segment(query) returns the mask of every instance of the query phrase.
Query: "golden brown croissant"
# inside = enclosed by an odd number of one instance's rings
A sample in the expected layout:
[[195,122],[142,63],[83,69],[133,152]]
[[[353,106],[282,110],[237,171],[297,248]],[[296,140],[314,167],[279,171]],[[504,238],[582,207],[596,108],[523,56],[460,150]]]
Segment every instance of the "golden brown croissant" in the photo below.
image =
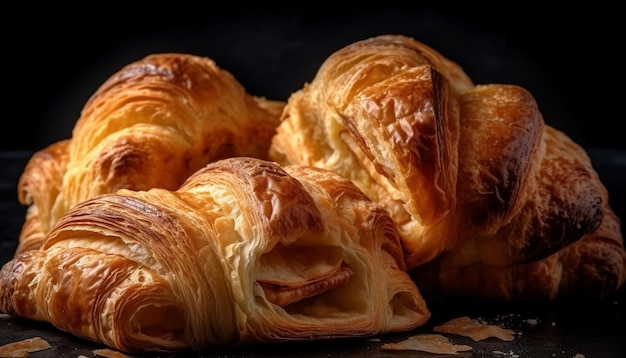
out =
[[594,299],[605,297],[616,291],[624,284],[626,261],[626,254],[623,248],[623,240],[620,230],[620,221],[610,207],[606,207],[603,222],[598,229],[570,245],[543,259],[528,263],[505,266],[491,266],[480,261],[480,255],[462,258],[458,257],[463,247],[444,254],[432,261],[416,268],[410,274],[420,289],[421,293],[427,298],[451,296],[468,296],[477,298],[519,300],[552,300],[559,297]]
[[22,175],[18,186],[19,198],[22,204],[29,206],[27,218],[21,234],[18,252],[38,246],[50,227],[71,207],[84,200],[122,188],[141,190],[156,187],[175,189],[191,174],[209,162],[226,157],[243,155],[265,158],[284,103],[250,95],[230,73],[218,67],[211,59],[185,54],[168,53],[151,55],[126,66],[109,78],[92,96],[85,106],[73,130],[71,138],[35,154]]
[[[507,224],[501,226],[495,234],[470,235],[453,250],[447,251],[432,261],[414,269],[411,274],[425,296],[468,296],[492,299],[527,300],[532,299],[554,299],[559,296],[594,298],[603,297],[618,290],[626,279],[626,253],[620,226],[621,222],[610,207],[608,193],[591,166],[590,160],[583,150],[562,133],[550,127],[546,127],[545,154],[532,188],[543,194],[535,194],[534,199],[526,202],[524,207],[515,212],[516,217]],[[581,236],[580,227],[575,226],[583,220],[597,217],[585,212],[590,207],[580,204],[587,200],[597,201],[596,193],[600,193],[602,221],[598,228]],[[518,245],[520,232],[526,237],[540,237],[535,246]],[[547,257],[541,253],[554,251],[553,245],[570,240],[577,239]],[[470,213],[490,211],[473,206]],[[518,257],[518,261],[508,262],[504,257]],[[554,221],[560,225],[550,224]]]
[[320,169],[294,166],[283,168],[274,163],[255,158],[236,157],[211,163],[194,174],[176,191],[157,188],[146,191],[121,190],[85,201],[72,208],[50,231],[41,247],[18,254],[0,270],[0,310],[11,315],[50,322],[62,330],[128,352],[199,349],[238,344],[373,335],[378,333],[413,329],[429,320],[430,313],[416,286],[405,270],[399,236],[391,218],[348,180]]
[[[457,149],[459,138],[459,105],[452,93],[462,92],[474,85],[457,65],[427,47],[401,36],[385,36],[354,43],[332,54],[321,66],[314,80],[290,96],[270,151],[271,159],[283,164],[296,163],[325,168],[334,171],[351,180],[373,200],[381,203],[391,213],[405,238],[404,245],[410,256],[408,262],[411,267],[432,259],[455,241],[448,232],[450,218],[456,199],[454,194],[457,178]],[[456,81],[447,81],[443,74]]]
[[[311,165],[334,171],[354,182],[369,198],[386,208],[399,228],[406,256],[407,267],[421,285],[442,286],[457,294],[476,294],[496,298],[552,298],[555,292],[517,292],[510,276],[513,269],[545,258],[566,249],[585,236],[600,235],[609,239],[584,239],[589,250],[608,251],[616,258],[603,261],[591,252],[582,254],[595,257],[595,263],[583,270],[603,270],[605,264],[612,267],[603,273],[596,272],[595,281],[576,285],[578,291],[591,287],[603,287],[601,295],[616,290],[624,283],[624,249],[619,225],[600,223],[619,219],[612,215],[606,191],[584,150],[563,133],[545,124],[534,97],[521,86],[496,84],[474,85],[461,68],[426,45],[405,36],[385,35],[357,42],[335,52],[324,62],[313,80],[289,98],[270,149],[270,158],[284,165],[291,164]],[[559,273],[544,271],[544,279],[527,271],[519,272],[515,280],[559,280]],[[495,271],[488,282],[466,279],[472,272]],[[593,276],[576,267],[567,267],[569,283],[576,281],[575,275]],[[564,286],[562,280],[561,290],[577,291]]]

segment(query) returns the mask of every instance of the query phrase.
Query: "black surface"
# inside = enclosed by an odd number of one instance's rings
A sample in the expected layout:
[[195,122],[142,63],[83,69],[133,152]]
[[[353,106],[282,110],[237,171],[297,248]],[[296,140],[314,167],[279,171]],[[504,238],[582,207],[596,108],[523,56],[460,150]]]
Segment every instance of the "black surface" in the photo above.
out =
[[[478,342],[459,336],[448,336],[455,344],[465,344],[473,347],[472,352],[462,352],[454,357],[566,357],[571,358],[581,353],[585,358],[626,357],[625,333],[626,329],[626,291],[624,287],[616,293],[601,300],[558,300],[554,302],[516,303],[496,303],[473,300],[428,302],[433,317],[423,326],[413,331],[370,338],[341,339],[337,340],[280,344],[216,350],[190,353],[151,355],[163,357],[335,357],[351,356],[372,357],[430,357],[439,356],[413,351],[391,352],[381,350],[382,343],[396,342],[418,333],[430,333],[433,326],[459,316],[468,316],[515,330],[517,334],[513,341],[507,342],[494,339]],[[25,211],[17,203],[16,184],[30,152],[0,152],[0,166],[3,170],[0,180],[0,264],[7,262],[13,255]],[[57,330],[49,324],[22,320],[0,314],[0,345],[27,338],[42,337],[51,344],[52,348],[41,352],[31,353],[30,357],[78,357],[79,353],[91,358],[94,349],[105,348]],[[613,208],[620,217],[625,217],[626,169],[626,151],[620,151],[594,148],[588,150],[594,164],[610,193]]]
[[177,1],[165,4],[143,3],[133,9],[128,2],[119,7],[101,3],[94,7],[71,6],[65,10],[57,1],[35,6],[30,2],[11,2],[1,25],[3,31],[2,82],[7,114],[4,120],[9,129],[0,132],[0,150],[36,150],[54,141],[68,137],[84,103],[104,80],[122,67],[151,53],[164,52],[182,52],[211,57],[223,68],[231,71],[250,93],[283,100],[312,79],[319,66],[331,53],[353,42],[377,35],[397,33],[413,37],[433,47],[462,66],[476,83],[503,83],[518,84],[530,90],[537,100],[547,123],[564,131],[578,143],[587,147],[626,148],[621,130],[617,130],[622,103],[620,86],[624,81],[622,46],[623,11],[597,2],[551,6],[529,2],[504,2],[499,6],[467,2],[413,2],[381,1],[371,5],[361,2],[341,6],[335,1],[316,1],[299,4],[296,10],[282,3],[272,6],[271,2],[243,3],[231,1],[205,6]]

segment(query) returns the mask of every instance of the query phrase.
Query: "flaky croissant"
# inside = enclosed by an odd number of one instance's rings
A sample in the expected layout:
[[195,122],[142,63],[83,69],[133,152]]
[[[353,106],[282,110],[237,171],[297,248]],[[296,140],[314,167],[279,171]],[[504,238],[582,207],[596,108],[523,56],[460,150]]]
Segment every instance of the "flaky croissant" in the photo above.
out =
[[[420,285],[443,288],[448,292],[494,298],[553,298],[560,292],[583,292],[588,288],[600,288],[595,294],[602,295],[615,291],[624,283],[626,262],[619,221],[611,211],[606,191],[584,150],[563,133],[546,124],[532,95],[520,86],[495,84],[475,85],[459,66],[424,44],[406,36],[386,35],[360,41],[342,48],[327,58],[313,80],[289,98],[270,149],[270,158],[284,165],[291,164],[309,165],[331,170],[353,181],[369,198],[383,206],[391,215],[400,230],[408,267]],[[517,268],[555,260],[566,266],[562,271],[542,270],[543,277],[531,270]],[[515,287],[520,280],[531,286],[534,280],[550,281],[555,290],[520,290]],[[599,250],[612,253],[603,262]],[[564,260],[575,252],[581,259]],[[554,254],[561,258],[540,261]],[[561,279],[561,272],[568,272],[568,279]],[[589,239],[595,235],[607,239]]]
[[[621,222],[610,207],[608,192],[591,166],[591,162],[583,150],[562,133],[547,126],[544,132],[545,152],[540,166],[540,175],[536,176],[532,187],[537,193],[518,210],[514,219],[502,226],[492,235],[468,235],[455,249],[448,251],[431,261],[414,269],[411,274],[425,296],[466,296],[514,300],[543,299],[551,300],[557,297],[597,298],[606,296],[616,291],[623,285],[626,278],[626,255],[620,226]],[[581,236],[580,228],[575,225],[586,218],[596,218],[583,210],[589,210],[589,206],[584,205],[585,200],[597,201],[596,194],[600,195],[601,209],[602,221],[599,227]],[[535,247],[516,244],[518,235],[538,238]],[[570,240],[574,238],[574,242],[559,249],[547,246]],[[521,258],[513,263],[501,259],[508,256]],[[466,212],[476,214],[482,211],[474,206]],[[535,252],[547,252],[556,251],[548,257]]]
[[34,154],[20,178],[18,192],[20,202],[29,207],[20,238],[19,252],[38,247],[49,229],[71,207],[89,198],[123,188],[143,190],[155,187],[175,189],[191,174],[209,162],[232,156],[249,156],[266,158],[270,140],[275,131],[284,103],[250,95],[230,73],[220,68],[211,59],[186,54],[169,53],[151,55],[126,66],[110,77],[92,96],[86,104],[73,130],[71,138],[51,145]]
[[212,162],[188,178],[176,192],[157,188],[146,191],[121,190],[85,201],[70,209],[50,231],[41,247],[18,254],[0,270],[0,310],[12,315],[50,322],[61,329],[126,352],[167,351],[210,348],[237,344],[374,335],[378,333],[413,329],[429,319],[430,313],[417,288],[406,272],[398,233],[391,218],[348,180],[320,169],[296,166],[282,168],[274,163],[255,158],[237,157]]

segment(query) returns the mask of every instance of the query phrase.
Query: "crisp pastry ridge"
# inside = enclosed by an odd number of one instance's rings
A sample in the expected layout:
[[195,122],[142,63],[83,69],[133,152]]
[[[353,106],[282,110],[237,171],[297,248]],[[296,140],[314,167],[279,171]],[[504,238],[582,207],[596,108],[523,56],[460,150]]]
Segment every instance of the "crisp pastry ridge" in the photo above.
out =
[[52,227],[41,247],[19,253],[0,270],[0,311],[13,315],[52,323],[60,329],[126,352],[195,350],[254,343],[364,336],[416,328],[429,320],[430,311],[404,266],[403,253],[396,227],[386,212],[372,202],[348,180],[317,168],[296,166],[280,167],[276,163],[249,157],[233,157],[210,163],[192,175],[175,191],[159,188],[142,191],[124,189],[83,201],[72,208]]
[[[585,151],[562,132],[546,124],[532,94],[521,86],[505,84],[474,84],[462,68],[425,44],[403,35],[383,35],[356,42],[338,50],[326,59],[313,79],[289,97],[270,150],[270,158],[282,164],[312,165],[334,171],[351,180],[370,198],[381,205],[390,213],[400,230],[408,268],[421,286],[440,288],[450,293],[509,299],[551,299],[561,293],[603,296],[620,288],[626,279],[626,259],[620,225],[602,223],[618,220],[610,208],[608,194]],[[569,279],[561,279],[557,271],[543,270],[544,279],[559,288],[555,290],[515,290],[515,282],[541,280],[540,276],[516,268],[532,266],[553,255],[570,256],[562,250],[578,251],[579,256],[589,255],[586,268],[566,267]],[[490,282],[481,282],[481,277],[456,283],[471,266],[471,272],[494,271]],[[604,261],[595,253],[599,250],[613,253]],[[600,233],[609,240],[586,238]],[[514,267],[518,271],[515,278],[511,274]],[[574,245],[584,238],[585,244]],[[579,282],[568,288],[568,282]]]

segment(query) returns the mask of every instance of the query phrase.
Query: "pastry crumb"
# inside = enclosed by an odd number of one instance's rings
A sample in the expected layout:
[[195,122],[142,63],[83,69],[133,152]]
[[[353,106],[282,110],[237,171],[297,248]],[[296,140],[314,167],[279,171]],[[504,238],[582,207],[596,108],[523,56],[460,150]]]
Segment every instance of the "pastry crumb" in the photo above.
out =
[[40,337],[35,337],[27,339],[6,344],[0,347],[0,357],[26,357],[32,352],[36,352],[44,350],[51,348],[51,345],[45,340]]
[[479,341],[493,337],[506,341],[513,341],[515,332],[513,330],[507,329],[497,325],[493,325],[478,321],[467,316],[464,316],[455,318],[433,328],[433,332],[455,334],[469,337],[475,341]]
[[447,338],[438,334],[418,334],[396,343],[390,343],[384,344],[381,348],[384,350],[392,350],[396,351],[405,350],[413,350],[436,354],[456,354],[463,351],[469,351],[473,349],[471,346],[454,344]]

